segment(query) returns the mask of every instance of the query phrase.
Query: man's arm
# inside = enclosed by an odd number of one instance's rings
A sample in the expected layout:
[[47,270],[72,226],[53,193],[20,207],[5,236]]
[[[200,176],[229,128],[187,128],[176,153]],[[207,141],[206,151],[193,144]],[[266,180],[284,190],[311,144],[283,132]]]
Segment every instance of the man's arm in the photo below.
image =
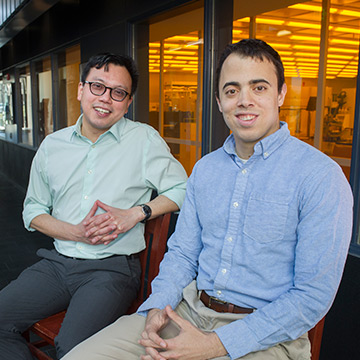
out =
[[97,209],[97,205],[95,203],[83,221],[76,225],[75,225],[59,220],[48,214],[42,214],[37,216],[32,220],[30,224],[31,228],[41,232],[48,236],[62,240],[81,242],[87,243],[92,245],[99,244],[104,242],[101,237],[94,238],[86,229],[85,223],[94,216]]

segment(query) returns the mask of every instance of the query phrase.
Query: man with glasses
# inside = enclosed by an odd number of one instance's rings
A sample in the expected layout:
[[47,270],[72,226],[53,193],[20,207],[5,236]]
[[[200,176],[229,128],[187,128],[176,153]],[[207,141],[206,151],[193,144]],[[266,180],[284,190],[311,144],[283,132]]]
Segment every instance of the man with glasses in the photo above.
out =
[[[82,114],[75,125],[58,131],[45,138],[34,157],[27,194],[25,199],[23,216],[26,229],[32,231],[37,230],[53,238],[55,250],[40,249],[37,254],[43,259],[24,271],[19,277],[0,292],[0,359],[33,359],[21,333],[38,320],[65,309],[67,313],[59,334],[55,340],[58,358],[66,354],[75,345],[109,324],[126,312],[136,295],[140,284],[140,263],[137,255],[145,246],[143,234],[145,220],[179,209],[184,199],[187,176],[182,166],[171,154],[165,142],[155,130],[148,125],[131,121],[124,117],[132,101],[137,86],[138,74],[133,60],[129,57],[110,54],[101,54],[91,58],[85,67],[78,88],[78,99],[81,103]],[[151,200],[152,191],[157,191],[158,196]]]

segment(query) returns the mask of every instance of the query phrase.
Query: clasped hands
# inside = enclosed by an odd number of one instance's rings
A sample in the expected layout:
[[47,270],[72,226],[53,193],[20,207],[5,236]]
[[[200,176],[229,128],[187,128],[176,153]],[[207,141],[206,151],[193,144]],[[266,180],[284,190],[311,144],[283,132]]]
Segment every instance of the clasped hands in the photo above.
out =
[[[99,200],[97,200],[92,207],[88,214],[78,226],[82,235],[79,239],[79,241],[94,245],[102,244],[106,245],[117,238],[119,234],[126,232],[135,226],[138,222],[142,220],[143,215],[140,207],[135,207],[125,210],[112,207],[103,203]],[[95,215],[99,207],[105,211],[105,213]]]
[[[224,356],[228,353],[215,332],[205,332],[199,329],[188,321],[179,316],[170,306],[166,306],[164,310],[156,309],[150,310],[147,317],[144,331],[141,335],[139,342],[145,349],[146,355],[141,356],[141,360],[167,360],[171,359],[182,360],[204,360]],[[179,335],[169,339],[164,339],[160,337],[159,332],[166,327],[169,321],[173,321],[179,328]]]

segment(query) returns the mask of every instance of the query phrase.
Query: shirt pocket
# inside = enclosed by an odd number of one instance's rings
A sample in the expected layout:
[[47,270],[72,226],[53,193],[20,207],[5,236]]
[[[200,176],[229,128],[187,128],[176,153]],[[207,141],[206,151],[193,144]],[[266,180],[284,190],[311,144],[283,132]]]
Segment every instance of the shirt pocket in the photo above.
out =
[[273,197],[269,196],[263,197],[251,196],[248,203],[244,224],[244,234],[252,239],[261,243],[266,243],[284,240],[285,228],[287,222],[289,203],[286,199],[282,199],[274,196]]

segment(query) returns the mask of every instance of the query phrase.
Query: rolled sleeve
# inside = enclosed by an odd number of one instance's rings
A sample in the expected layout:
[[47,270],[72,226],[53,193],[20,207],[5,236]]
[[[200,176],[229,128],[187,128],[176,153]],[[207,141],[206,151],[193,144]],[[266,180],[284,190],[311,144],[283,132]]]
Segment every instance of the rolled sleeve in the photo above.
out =
[[25,228],[30,231],[36,231],[30,226],[33,219],[38,216],[44,214],[50,214],[52,206],[52,199],[46,175],[46,156],[45,145],[42,145],[39,149],[34,158],[31,168],[28,190],[24,201],[23,220]]
[[177,204],[180,209],[185,198],[187,175],[182,165],[171,154],[169,148],[166,143],[155,130],[149,138],[148,144],[145,148],[144,160],[145,164],[144,168],[146,181],[149,186],[157,190],[158,194],[165,196]]

